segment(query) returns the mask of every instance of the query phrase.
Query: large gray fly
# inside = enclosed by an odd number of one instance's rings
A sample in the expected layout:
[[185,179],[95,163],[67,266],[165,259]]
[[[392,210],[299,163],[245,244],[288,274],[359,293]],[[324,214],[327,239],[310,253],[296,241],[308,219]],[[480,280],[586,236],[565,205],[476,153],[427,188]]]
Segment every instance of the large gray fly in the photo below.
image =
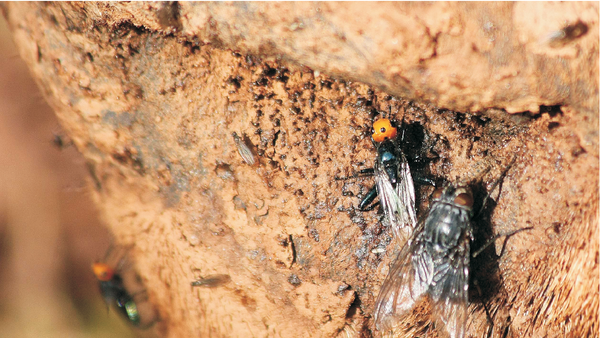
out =
[[[426,293],[433,303],[431,309],[434,316],[444,327],[450,338],[461,338],[465,337],[467,318],[470,257],[475,257],[498,238],[503,236],[507,238],[521,231],[531,229],[531,227],[521,228],[505,234],[497,234],[472,255],[470,249],[473,233],[472,219],[474,198],[471,189],[466,186],[456,186],[450,184],[434,191],[429,211],[424,219],[419,222],[410,239],[405,245],[394,262],[377,298],[374,315],[377,328],[384,332],[392,331],[400,318],[407,314]],[[516,157],[490,189],[493,190],[515,161]],[[482,210],[488,198],[489,193],[482,203]],[[491,320],[488,312],[488,320]]]
[[472,227],[470,221],[472,216],[473,198],[469,188],[449,185],[434,192],[431,207],[427,216],[416,228],[410,241],[406,244],[393,264],[379,294],[376,304],[375,319],[378,329],[385,332],[392,330],[397,320],[411,310],[423,295],[428,294],[434,303],[432,307],[435,315],[441,320],[452,338],[464,337],[467,319],[470,242],[472,238]]

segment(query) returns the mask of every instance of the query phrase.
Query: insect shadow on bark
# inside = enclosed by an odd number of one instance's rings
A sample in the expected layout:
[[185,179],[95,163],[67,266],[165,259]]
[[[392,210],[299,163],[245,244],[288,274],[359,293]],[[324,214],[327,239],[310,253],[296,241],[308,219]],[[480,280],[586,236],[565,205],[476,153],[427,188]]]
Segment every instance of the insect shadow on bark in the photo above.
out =
[[[499,267],[499,260],[504,253],[504,248],[511,235],[496,238],[494,237],[502,234],[494,230],[495,226],[492,220],[492,216],[497,205],[497,199],[502,195],[502,187],[505,177],[503,176],[495,190],[497,191],[489,191],[483,182],[478,182],[471,185],[473,191],[475,204],[473,209],[477,212],[472,219],[474,239],[471,248],[470,276],[469,277],[469,303],[473,303],[484,308],[488,317],[488,336],[492,335],[495,326],[495,313],[501,309],[493,311],[489,310],[491,301],[502,292],[503,286],[503,282]],[[501,252],[497,253],[495,242],[499,240],[503,242]]]

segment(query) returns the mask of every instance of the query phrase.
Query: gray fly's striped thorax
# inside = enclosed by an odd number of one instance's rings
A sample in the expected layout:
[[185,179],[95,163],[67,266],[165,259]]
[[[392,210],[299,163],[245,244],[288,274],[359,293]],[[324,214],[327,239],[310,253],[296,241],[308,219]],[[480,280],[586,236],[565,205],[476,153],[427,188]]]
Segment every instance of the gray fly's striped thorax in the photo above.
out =
[[454,204],[441,201],[434,201],[425,222],[423,237],[424,241],[430,243],[436,251],[443,252],[458,245],[459,241],[464,237],[465,231],[469,229],[470,225],[470,209],[458,206]]

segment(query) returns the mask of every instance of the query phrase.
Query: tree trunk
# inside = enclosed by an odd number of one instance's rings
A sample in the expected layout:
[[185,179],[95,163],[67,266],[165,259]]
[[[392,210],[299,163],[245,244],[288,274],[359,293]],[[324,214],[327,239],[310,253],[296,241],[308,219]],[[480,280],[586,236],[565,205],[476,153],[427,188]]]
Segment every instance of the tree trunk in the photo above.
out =
[[[479,202],[516,155],[517,159],[474,227],[483,238],[527,226],[534,228],[509,238],[504,254],[487,253],[491,261],[471,266],[474,277],[480,278],[483,297],[473,297],[467,331],[478,338],[490,329],[482,303],[493,311],[495,336],[534,337],[578,337],[598,335],[598,257],[598,4],[590,3],[85,3],[6,3],[1,5],[21,54],[71,138],[88,161],[93,195],[119,245],[130,246],[136,267],[161,318],[158,326],[166,337],[274,336],[291,337],[377,335],[372,319],[374,303],[389,266],[402,244],[393,239],[391,230],[382,225],[377,209],[364,213],[355,208],[373,181],[360,179],[335,180],[372,165],[376,153],[368,135],[376,111],[388,112],[406,125],[410,159],[421,158],[419,169],[429,176],[453,182],[472,182]],[[434,335],[427,307],[420,308],[397,332],[402,337],[429,330]],[[226,274],[231,280],[216,286],[190,288],[192,280]],[[257,163],[250,165],[238,152],[233,131],[249,146]],[[418,188],[419,210],[425,211],[432,187]]]

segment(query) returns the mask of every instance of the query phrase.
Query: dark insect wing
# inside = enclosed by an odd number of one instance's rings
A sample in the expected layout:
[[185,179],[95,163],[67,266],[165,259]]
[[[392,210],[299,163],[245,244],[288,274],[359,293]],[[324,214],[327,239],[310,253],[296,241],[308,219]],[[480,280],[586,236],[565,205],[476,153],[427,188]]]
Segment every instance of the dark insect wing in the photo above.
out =
[[121,278],[119,275],[114,275],[111,280],[105,281],[100,281],[99,286],[102,296],[107,304],[109,304],[118,301],[124,297],[123,295],[127,295],[126,291]]
[[450,254],[446,263],[436,267],[435,275],[434,279],[439,279],[435,286],[431,288],[430,293],[434,301],[433,314],[437,321],[442,323],[450,338],[461,338],[465,337],[467,319],[468,303],[468,289],[469,273],[470,251],[470,243],[469,238],[465,237],[460,243]]
[[383,207],[385,216],[393,230],[396,237],[404,241],[409,238],[412,229],[416,223],[416,219],[414,191],[413,182],[407,162],[398,163],[398,182],[395,190],[389,176],[378,160],[375,164],[374,171],[378,194]]
[[423,229],[423,223],[419,223],[421,224],[415,229],[413,237],[410,241],[406,243],[396,259],[391,266],[389,274],[383,284],[376,301],[374,316],[376,326],[380,331],[385,332],[392,331],[399,318],[411,310],[420,297],[427,292],[433,273],[433,265],[431,257],[422,251],[424,247],[421,240]]

